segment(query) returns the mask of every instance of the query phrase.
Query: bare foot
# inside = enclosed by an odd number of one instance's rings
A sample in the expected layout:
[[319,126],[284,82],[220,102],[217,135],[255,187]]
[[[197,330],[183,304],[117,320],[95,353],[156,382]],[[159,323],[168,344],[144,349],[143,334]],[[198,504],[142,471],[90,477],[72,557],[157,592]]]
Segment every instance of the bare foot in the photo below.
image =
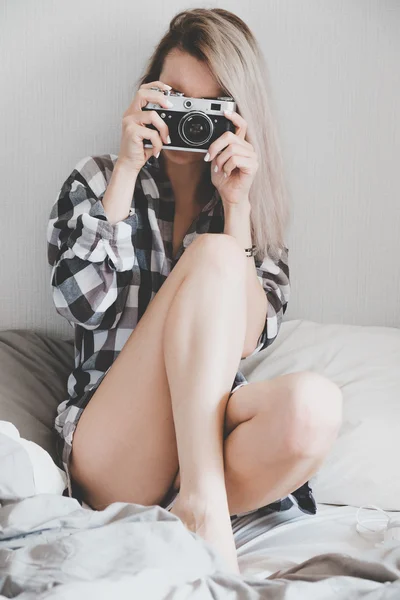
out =
[[235,574],[240,574],[237,558],[237,553],[233,535],[229,512],[221,503],[217,503],[214,499],[212,512],[206,502],[201,503],[197,500],[183,499],[179,493],[170,512],[177,516],[189,530],[197,534],[210,544],[220,554],[224,557],[228,565]]

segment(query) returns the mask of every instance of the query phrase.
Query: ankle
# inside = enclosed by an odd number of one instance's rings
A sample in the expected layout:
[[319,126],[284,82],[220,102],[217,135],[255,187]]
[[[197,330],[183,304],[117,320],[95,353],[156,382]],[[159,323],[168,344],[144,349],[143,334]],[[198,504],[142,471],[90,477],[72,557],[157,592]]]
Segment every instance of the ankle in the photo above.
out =
[[205,498],[217,496],[226,495],[226,491],[225,476],[224,472],[204,472],[198,473],[189,477],[184,474],[180,475],[179,486],[179,490],[184,497],[194,497]]
[[213,514],[216,508],[216,507],[228,509],[228,501],[225,487],[218,489],[214,487],[200,488],[193,488],[188,489],[181,486],[176,501],[182,509],[192,512],[202,514]]

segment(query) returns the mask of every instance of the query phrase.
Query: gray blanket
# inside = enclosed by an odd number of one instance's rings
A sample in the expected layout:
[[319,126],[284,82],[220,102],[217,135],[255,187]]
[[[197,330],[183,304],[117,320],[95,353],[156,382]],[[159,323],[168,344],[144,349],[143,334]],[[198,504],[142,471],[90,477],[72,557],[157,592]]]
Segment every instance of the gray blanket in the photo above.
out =
[[86,510],[74,499],[55,494],[35,494],[30,459],[22,446],[7,436],[0,433],[0,598],[12,598],[18,596],[19,600],[42,598],[66,599],[95,598],[182,600],[186,599],[291,600],[358,599],[379,600],[400,599],[400,547],[398,542],[390,542],[365,554],[362,559],[343,554],[331,553],[322,554],[284,571],[279,571],[264,580],[233,575],[226,569],[224,561],[209,544],[185,528],[179,519],[160,507],[117,502],[100,511]]

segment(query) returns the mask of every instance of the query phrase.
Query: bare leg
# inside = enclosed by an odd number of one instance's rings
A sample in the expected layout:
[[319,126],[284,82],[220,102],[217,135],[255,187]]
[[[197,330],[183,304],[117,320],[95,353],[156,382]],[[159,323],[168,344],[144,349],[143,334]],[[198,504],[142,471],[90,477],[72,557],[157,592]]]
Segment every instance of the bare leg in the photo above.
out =
[[224,443],[225,469],[225,479],[229,505],[231,514],[237,514],[257,509],[289,494],[305,483],[319,470],[337,437],[342,421],[342,394],[340,388],[332,381],[316,372],[302,371],[275,377],[269,380],[253,382],[240,388],[229,398],[226,414],[226,433],[230,432]]
[[225,240],[226,248],[220,242],[216,249],[216,261],[212,264],[202,263],[184,280],[171,304],[165,321],[163,338],[166,370],[170,389],[180,469],[180,494],[171,512],[179,516],[189,529],[196,532],[218,549],[235,572],[239,573],[236,551],[231,525],[224,475],[223,440],[225,410],[233,380],[240,361],[245,337],[246,315],[245,274],[245,256],[233,237],[227,236]]

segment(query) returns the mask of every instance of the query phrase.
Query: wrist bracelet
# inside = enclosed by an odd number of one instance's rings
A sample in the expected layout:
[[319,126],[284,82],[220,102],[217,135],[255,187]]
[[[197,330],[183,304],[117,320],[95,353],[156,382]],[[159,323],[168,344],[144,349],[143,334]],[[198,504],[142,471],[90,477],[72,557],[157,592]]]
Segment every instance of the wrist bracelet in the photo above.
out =
[[255,245],[251,245],[253,246],[249,248],[245,248],[245,254],[250,257],[255,255],[256,247]]

